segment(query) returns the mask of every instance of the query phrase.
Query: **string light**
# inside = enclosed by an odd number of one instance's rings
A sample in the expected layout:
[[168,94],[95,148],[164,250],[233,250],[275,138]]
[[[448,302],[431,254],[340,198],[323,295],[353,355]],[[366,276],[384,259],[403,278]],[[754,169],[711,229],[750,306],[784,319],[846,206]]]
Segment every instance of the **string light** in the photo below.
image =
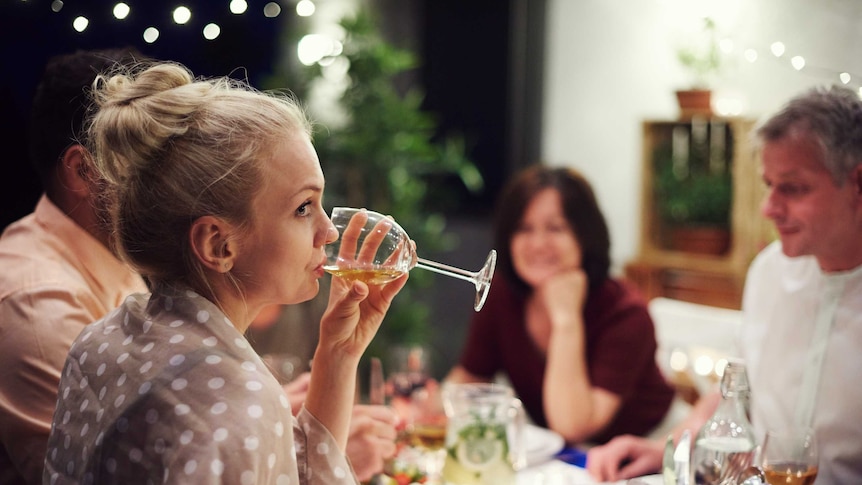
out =
[[119,20],[125,19],[130,13],[130,8],[127,4],[120,2],[115,5],[113,9],[113,16]]
[[176,8],[173,12],[173,18],[174,22],[181,25],[187,23],[191,17],[191,13],[190,9],[184,6],[181,6]]
[[79,16],[74,19],[73,24],[73,28],[78,32],[82,32],[88,27],[89,21],[85,16]]

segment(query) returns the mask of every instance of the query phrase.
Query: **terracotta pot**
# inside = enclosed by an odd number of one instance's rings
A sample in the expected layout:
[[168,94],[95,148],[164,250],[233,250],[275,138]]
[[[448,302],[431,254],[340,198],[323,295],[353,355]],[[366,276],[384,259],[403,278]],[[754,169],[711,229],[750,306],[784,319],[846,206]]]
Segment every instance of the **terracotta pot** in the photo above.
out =
[[680,90],[675,92],[680,109],[681,118],[688,118],[699,115],[708,117],[712,115],[711,100],[711,90],[694,89],[690,90]]
[[717,255],[725,254],[728,250],[730,245],[730,233],[728,229],[723,227],[707,226],[684,226],[671,229],[671,245],[673,250],[700,254]]

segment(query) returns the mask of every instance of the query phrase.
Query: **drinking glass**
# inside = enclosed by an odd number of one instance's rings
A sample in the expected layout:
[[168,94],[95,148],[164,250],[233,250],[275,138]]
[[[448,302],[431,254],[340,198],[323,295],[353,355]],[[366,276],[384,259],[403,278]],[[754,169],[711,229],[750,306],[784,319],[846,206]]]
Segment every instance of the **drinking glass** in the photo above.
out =
[[810,485],[814,483],[818,468],[818,454],[813,432],[811,429],[804,428],[791,430],[768,430],[761,451],[761,463],[763,475],[769,485]]
[[339,233],[339,239],[326,246],[327,261],[324,266],[324,270],[336,276],[351,280],[360,280],[370,284],[384,284],[396,279],[413,268],[417,267],[474,283],[476,290],[474,309],[478,312],[484,304],[491,282],[496,262],[496,250],[491,250],[482,268],[476,273],[417,257],[414,245],[403,228],[391,218],[375,212],[364,209],[337,207],[332,210],[331,220]]

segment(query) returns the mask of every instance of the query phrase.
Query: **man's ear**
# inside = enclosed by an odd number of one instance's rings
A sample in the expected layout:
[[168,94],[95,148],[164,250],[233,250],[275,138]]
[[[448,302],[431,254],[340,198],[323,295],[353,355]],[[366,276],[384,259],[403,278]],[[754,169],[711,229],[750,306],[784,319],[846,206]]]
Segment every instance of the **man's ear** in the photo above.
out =
[[57,176],[62,187],[72,192],[80,197],[86,197],[90,190],[90,186],[89,181],[92,174],[89,162],[86,157],[87,153],[85,148],[78,144],[73,144],[64,151],[58,166]]
[[213,216],[202,216],[193,222],[189,234],[191,247],[194,254],[206,268],[219,273],[226,273],[232,269],[236,256],[236,243],[233,237],[233,226],[220,218]]

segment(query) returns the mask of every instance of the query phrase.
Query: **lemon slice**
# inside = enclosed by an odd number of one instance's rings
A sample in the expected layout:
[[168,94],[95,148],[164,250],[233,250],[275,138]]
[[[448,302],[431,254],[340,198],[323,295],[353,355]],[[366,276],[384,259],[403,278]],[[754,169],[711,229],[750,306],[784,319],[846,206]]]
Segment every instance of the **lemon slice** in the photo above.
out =
[[482,471],[504,460],[504,448],[503,444],[499,438],[476,437],[461,441],[457,446],[456,451],[456,458],[465,468],[477,471]]

